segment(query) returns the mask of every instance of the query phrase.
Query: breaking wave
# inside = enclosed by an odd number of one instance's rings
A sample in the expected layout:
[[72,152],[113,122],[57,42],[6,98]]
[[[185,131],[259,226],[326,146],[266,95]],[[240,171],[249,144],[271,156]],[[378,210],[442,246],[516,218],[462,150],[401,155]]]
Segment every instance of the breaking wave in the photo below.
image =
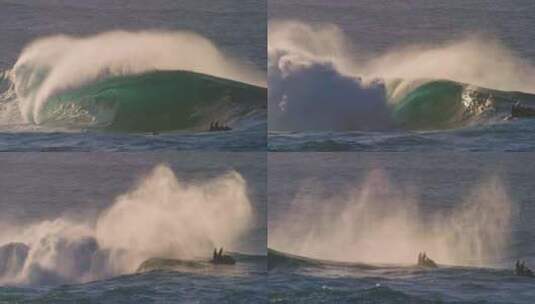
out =
[[[85,223],[64,217],[21,226],[14,224],[3,227],[3,232],[0,236],[0,282],[4,285],[52,285],[93,281],[136,272],[142,263],[153,258],[200,261],[210,259],[214,247],[223,247],[230,250],[238,250],[241,237],[250,229],[253,217],[251,204],[248,199],[245,181],[237,172],[230,172],[207,182],[187,183],[180,181],[167,166],[158,166],[133,189],[128,193],[118,196],[112,206],[102,212],[96,220]],[[160,265],[152,266],[151,270],[170,268]]]
[[311,25],[295,22],[285,22],[273,21],[269,27],[268,56],[268,80],[270,91],[268,99],[270,130],[277,131],[332,130],[336,131],[402,129],[420,130],[457,128],[479,123],[491,123],[510,116],[513,103],[535,105],[535,74],[532,64],[521,59],[497,41],[487,37],[467,36],[464,40],[435,45],[416,45],[389,50],[383,54],[370,54],[361,50],[335,25]]
[[[10,105],[10,109],[4,109],[4,116],[17,117],[20,123],[77,128],[94,128],[130,132],[182,130],[206,130],[211,122],[216,121],[228,125],[234,124],[242,118],[264,110],[267,92],[263,73],[230,58],[221,52],[208,40],[196,34],[187,32],[133,32],[115,31],[82,38],[62,35],[41,38],[33,42],[23,50],[12,70],[5,73],[10,83],[3,91],[2,105]],[[5,119],[1,123],[13,123]]]

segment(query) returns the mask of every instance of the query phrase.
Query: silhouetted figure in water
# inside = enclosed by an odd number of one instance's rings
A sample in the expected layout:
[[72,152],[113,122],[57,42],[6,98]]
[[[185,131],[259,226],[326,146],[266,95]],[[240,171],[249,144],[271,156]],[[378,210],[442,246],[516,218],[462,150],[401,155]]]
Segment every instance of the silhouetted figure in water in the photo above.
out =
[[529,107],[525,105],[523,105],[518,101],[513,104],[511,111],[511,117],[535,117],[535,108]]
[[219,123],[217,120],[216,122],[212,122],[210,125],[210,129],[209,130],[210,132],[221,131],[227,131],[232,130],[231,128],[227,126],[219,125]]
[[525,267],[525,262],[520,262],[518,259],[515,264],[515,275],[519,276],[534,277],[534,275],[532,271],[526,266]]
[[211,263],[216,264],[220,264],[231,265],[235,264],[235,260],[229,255],[224,255],[223,252],[223,248],[220,248],[220,250],[218,252],[217,249],[218,248],[214,249],[213,258],[211,262]]
[[418,260],[417,265],[421,267],[436,268],[438,267],[436,263],[431,259],[427,256],[425,252],[418,254]]

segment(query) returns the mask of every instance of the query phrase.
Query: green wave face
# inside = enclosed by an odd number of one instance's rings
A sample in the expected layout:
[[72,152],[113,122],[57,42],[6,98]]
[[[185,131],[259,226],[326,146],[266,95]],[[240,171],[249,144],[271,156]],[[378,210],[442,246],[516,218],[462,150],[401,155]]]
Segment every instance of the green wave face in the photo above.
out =
[[392,116],[395,122],[402,127],[412,129],[440,129],[458,127],[466,121],[468,112],[465,104],[463,104],[462,96],[464,88],[463,84],[447,81],[436,81],[422,85],[408,94],[393,107]]
[[157,71],[138,75],[114,77],[98,81],[73,90],[66,91],[49,99],[40,113],[41,121],[46,124],[73,124],[81,126],[98,127],[113,131],[134,132],[169,131],[174,130],[203,130],[211,121],[218,121],[225,124],[258,109],[264,109],[267,98],[267,89],[239,82],[187,71]]
[[504,118],[510,116],[512,105],[517,102],[530,107],[535,107],[535,95],[527,93],[510,91],[502,91],[473,86],[457,82],[442,80],[438,80],[421,85],[413,90],[392,107],[392,117],[396,124],[403,128],[417,130],[446,129],[463,127],[476,121],[483,122],[493,117]]

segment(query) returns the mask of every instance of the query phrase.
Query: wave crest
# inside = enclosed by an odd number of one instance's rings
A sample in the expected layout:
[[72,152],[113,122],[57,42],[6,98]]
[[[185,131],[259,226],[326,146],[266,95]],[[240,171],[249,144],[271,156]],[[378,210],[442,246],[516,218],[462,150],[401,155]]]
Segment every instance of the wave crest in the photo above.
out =
[[[479,114],[465,106],[462,99],[463,90],[470,88],[482,95],[491,93],[500,95],[500,101],[512,102],[521,95],[522,101],[535,102],[535,75],[532,63],[518,57],[515,53],[492,38],[469,34],[462,40],[431,45],[424,44],[399,47],[378,54],[359,49],[358,42],[354,43],[337,27],[329,24],[313,25],[289,21],[275,21],[270,24],[268,50],[269,116],[271,129],[277,131],[324,130],[376,130],[407,127],[418,129],[452,128],[461,127],[481,120]],[[397,113],[400,102],[404,102],[409,95],[425,95],[425,100],[417,103],[424,104],[427,111],[411,113],[412,119],[428,120],[424,123],[400,121]],[[432,113],[442,111],[445,106],[451,107],[450,116],[441,118]],[[429,88],[426,84],[441,82],[432,92],[421,93]],[[445,95],[446,85],[459,86]]]
[[[77,37],[62,35],[41,38],[33,42],[24,49],[9,74],[16,94],[22,120],[26,123],[37,124],[49,123],[51,114],[46,109],[51,100],[63,97],[71,92],[83,90],[94,85],[98,86],[105,80],[136,76],[157,71],[185,71],[197,73],[216,78],[248,84],[254,87],[265,86],[265,76],[254,68],[239,62],[224,54],[208,39],[191,32],[169,32],[147,31],[134,32],[114,31],[86,37]],[[83,116],[79,108],[76,112],[58,108],[53,109],[63,115],[59,119],[71,116]],[[161,107],[155,100],[147,100],[146,103],[155,103],[154,108]],[[99,97],[109,100],[112,96],[100,95]],[[90,113],[94,119],[99,116],[94,113]]]

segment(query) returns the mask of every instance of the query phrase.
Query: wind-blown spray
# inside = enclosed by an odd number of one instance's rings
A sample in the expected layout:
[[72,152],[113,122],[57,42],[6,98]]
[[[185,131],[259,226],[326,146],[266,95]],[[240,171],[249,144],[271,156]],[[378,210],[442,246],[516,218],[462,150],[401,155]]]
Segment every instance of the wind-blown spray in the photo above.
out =
[[[422,44],[393,48],[381,53],[373,53],[360,49],[358,41],[351,41],[341,29],[331,24],[313,25],[290,21],[274,21],[269,24],[268,49],[269,117],[271,129],[287,131],[316,130],[378,130],[410,125],[408,121],[398,121],[395,116],[396,108],[406,96],[424,84],[435,81],[450,81],[456,85],[455,91],[441,87],[420,98],[429,99],[427,108],[432,108],[434,100],[442,100],[446,104],[463,106],[462,96],[469,91],[484,88],[500,91],[517,91],[535,94],[535,76],[533,63],[523,59],[495,39],[475,34],[467,34],[463,39],[430,45]],[[453,127],[464,125],[465,109],[456,109],[445,123],[426,123],[422,128]],[[510,100],[517,98],[502,92]],[[433,111],[424,114],[434,116]],[[435,112],[445,111],[442,107]]]
[[[414,264],[418,253],[424,251],[441,264],[489,266],[495,265],[507,253],[511,231],[511,223],[514,206],[500,180],[495,177],[485,181],[463,201],[448,210],[443,209],[433,210],[437,205],[418,200],[415,195],[390,183],[380,171],[374,171],[358,189],[350,190],[344,195],[337,197],[320,198],[302,195],[292,203],[286,218],[279,220],[270,233],[269,243],[272,248],[304,256],[339,261],[382,263]],[[322,206],[317,210],[309,210],[310,206]]]
[[253,211],[247,195],[246,182],[237,172],[232,171],[207,181],[187,183],[179,180],[168,166],[159,165],[131,191],[116,198],[115,202],[94,221],[82,223],[63,218],[39,222],[21,227],[13,225],[4,228],[0,239],[3,245],[0,249],[0,282],[8,284],[52,285],[70,282],[85,282],[133,272],[144,260],[154,257],[185,259],[209,259],[214,247],[223,247],[229,250],[239,250],[239,241],[250,228],[253,220]]
[[19,106],[21,117],[25,123],[41,124],[45,118],[42,112],[50,98],[71,90],[112,77],[135,75],[157,71],[189,71],[260,86],[265,86],[265,76],[259,71],[248,65],[241,63],[220,51],[210,40],[191,32],[181,31],[170,32],[152,31],[129,32],[125,31],[112,31],[85,37],[79,37],[60,35],[39,38],[28,45],[22,52],[13,68],[9,73],[16,95],[15,101]]

